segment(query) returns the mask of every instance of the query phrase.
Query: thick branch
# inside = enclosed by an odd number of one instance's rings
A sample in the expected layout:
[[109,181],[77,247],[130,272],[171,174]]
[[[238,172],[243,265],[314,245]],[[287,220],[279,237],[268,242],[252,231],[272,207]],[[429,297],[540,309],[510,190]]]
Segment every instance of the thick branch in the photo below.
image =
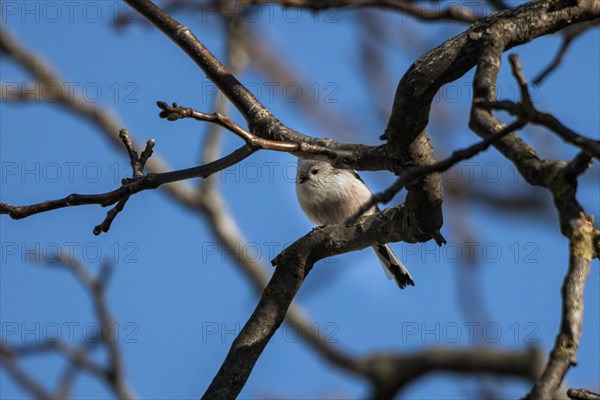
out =
[[334,225],[312,231],[279,254],[273,262],[277,267],[258,304],[253,313],[233,343],[229,352],[220,369],[202,398],[208,399],[235,398],[243,387],[260,355],[270,339],[281,324],[294,297],[315,262],[327,257],[368,247],[376,241],[380,243],[394,242],[409,239],[406,234],[409,223],[406,209],[403,205],[385,210],[381,213],[367,217],[358,224],[348,226]]
[[592,20],[600,17],[600,3],[596,1],[561,2],[546,0],[527,3],[517,7],[496,13],[476,23],[468,30],[444,43],[421,57],[412,64],[399,83],[396,93],[393,109],[386,131],[386,136],[389,140],[391,154],[403,160],[411,153],[409,146],[427,125],[431,103],[436,93],[444,84],[456,80],[477,64],[483,48],[496,48],[501,53],[513,47],[524,44],[542,35],[553,33],[572,23]]
[[[591,7],[585,3],[556,10],[555,2],[543,1],[526,5],[491,16],[469,31],[451,40],[419,59],[404,76],[398,88],[393,114],[388,125],[387,133],[392,158],[401,161],[394,167],[397,172],[405,165],[430,165],[434,163],[432,150],[425,129],[432,97],[444,83],[457,79],[480,60],[488,60],[493,75],[497,73],[498,63],[495,56],[510,47],[528,42],[538,36],[555,31],[575,20],[596,17],[600,14],[600,4]],[[309,234],[292,245],[274,260],[278,267],[253,314],[233,344],[221,368],[205,394],[205,398],[234,398],[244,385],[255,363],[267,342],[281,323],[290,303],[315,261],[324,257],[363,247],[373,243],[363,240],[369,230],[365,223],[382,217],[378,224],[383,229],[370,238],[387,242],[410,238],[393,236],[408,229],[415,229],[410,216],[431,215],[429,220],[419,221],[426,237],[441,226],[441,193],[439,178],[428,181],[419,182],[407,199],[407,206],[395,207],[368,219],[360,224],[361,240],[340,233],[353,227],[329,227]],[[512,156],[522,153],[523,147],[515,153],[511,145],[521,140],[512,133],[496,144]],[[482,135],[486,136],[501,131],[504,127],[498,122],[489,130],[482,129]],[[488,86],[480,85],[479,92],[482,86],[495,96],[495,91],[488,85],[496,81],[487,79]],[[540,163],[533,152],[526,162]],[[505,32],[507,41],[495,36],[501,29]],[[386,231],[391,221],[395,221],[394,233]],[[477,42],[484,36],[484,32],[491,32],[485,41]],[[312,241],[323,234],[328,234],[318,242]],[[482,50],[484,44],[488,46]]]
[[[552,193],[560,220],[561,232],[570,239],[570,264],[563,288],[563,316],[560,332],[544,373],[527,397],[537,399],[553,398],[568,369],[574,362],[581,329],[583,301],[583,287],[589,273],[589,265],[594,253],[594,230],[590,222],[586,219],[576,198],[577,176],[586,170],[591,159],[588,153],[581,153],[570,163],[563,161],[543,161],[538,159],[533,150],[516,135],[512,134],[493,144],[499,150],[516,165],[522,175],[532,184],[545,187]],[[495,85],[500,65],[500,58],[504,45],[500,40],[490,43],[481,53],[474,81],[474,97],[470,125],[476,133],[484,137],[502,130],[503,126],[482,104],[495,102],[496,98]],[[514,54],[511,58],[513,73],[518,82],[521,91],[522,103],[518,106],[523,110],[521,118],[531,119],[534,112],[527,90],[526,81],[517,58]],[[491,37],[495,37],[493,31],[488,33]]]
[[543,357],[540,351],[534,348],[527,349],[523,351],[508,351],[482,347],[468,349],[431,349],[413,354],[378,354],[362,359],[360,365],[368,369],[376,379],[372,399],[393,399],[397,393],[419,378],[427,374],[438,372],[449,372],[465,374],[488,374],[500,376],[511,376],[518,377],[533,381],[538,377],[543,366]]
[[[428,122],[432,100],[441,86],[462,76],[480,60],[497,64],[484,69],[488,71],[497,70],[499,55],[512,47],[526,43],[541,35],[552,33],[571,23],[600,17],[600,2],[560,3],[548,0],[528,3],[515,8],[496,13],[475,24],[467,31],[449,40],[423,56],[413,63],[398,85],[392,113],[384,136],[388,139],[387,151],[391,159],[399,161],[396,172],[407,166],[433,164],[434,160],[425,128]],[[434,174],[422,181],[407,197],[407,205],[422,217],[417,221],[424,232],[434,232],[441,224],[441,190],[439,179]],[[522,160],[517,166],[521,172],[525,163],[536,166],[538,161],[533,150],[512,133],[496,143],[496,147],[506,155],[517,147],[531,153],[527,156],[521,151]],[[477,114],[471,122],[479,124],[473,128],[482,136],[500,131],[504,126]],[[483,97],[488,92],[495,94],[495,75],[492,79],[477,80],[484,91],[475,89],[475,97]],[[508,157],[513,160],[519,157]]]

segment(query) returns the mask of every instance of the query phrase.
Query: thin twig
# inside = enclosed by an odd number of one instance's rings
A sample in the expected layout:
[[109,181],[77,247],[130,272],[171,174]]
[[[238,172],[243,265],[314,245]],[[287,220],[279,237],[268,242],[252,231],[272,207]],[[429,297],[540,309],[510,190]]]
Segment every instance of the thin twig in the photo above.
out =
[[446,20],[467,23],[473,23],[484,17],[476,14],[467,7],[462,7],[457,4],[451,4],[440,9],[432,10],[426,8],[421,4],[414,2],[402,0],[242,0],[242,2],[249,4],[279,4],[286,7],[308,8],[315,11],[324,10],[332,8],[361,8],[365,7],[378,8],[397,11],[414,17],[423,21]]
[[600,20],[595,20],[572,25],[569,26],[562,31],[562,42],[554,58],[551,62],[537,77],[533,79],[533,84],[539,85],[553,72],[560,66],[570,46],[576,38],[589,29],[594,27],[600,23]]
[[[120,129],[119,136],[125,146],[130,158],[130,162],[132,169],[132,181],[143,177],[145,164],[152,155],[155,143],[154,139],[148,140],[146,146],[140,156],[134,148],[130,137],[126,129]],[[116,217],[123,209],[129,198],[128,196],[123,199],[119,200],[116,206],[107,212],[107,214],[103,222],[95,227],[93,231],[94,235],[98,235],[103,232],[108,232],[112,223]],[[129,180],[125,180],[125,182],[129,182]]]
[[0,360],[7,374],[11,376],[15,383],[32,396],[38,399],[46,400],[51,398],[51,394],[48,392],[41,386],[23,369],[19,366],[15,357],[11,352],[10,348],[7,345],[0,341]]
[[205,178],[215,173],[239,162],[255,152],[247,144],[232,153],[214,162],[202,166],[162,173],[150,173],[136,180],[126,183],[118,189],[108,192],[97,194],[72,194],[63,198],[25,206],[15,206],[0,202],[0,214],[7,214],[14,219],[22,219],[32,215],[66,207],[95,204],[103,206],[108,206],[139,192],[156,188],[167,183],[194,178]]
[[[96,128],[119,150],[123,150],[123,143],[119,136],[119,131],[122,125],[114,116],[113,113],[97,104],[91,103],[78,94],[67,95],[67,91],[60,91],[61,95],[57,102],[47,103],[51,105],[62,105],[63,109],[87,121]],[[54,84],[62,87],[66,82],[38,55],[20,43],[0,24],[0,51],[20,65],[41,84],[35,87],[47,84]],[[173,198],[185,204],[194,204],[193,192],[185,183],[180,182],[160,186]],[[147,170],[154,173],[168,171],[172,169],[160,156],[155,155],[148,159],[146,165]],[[0,97],[4,99],[6,94],[0,87]],[[133,147],[137,147],[135,141],[130,137]]]
[[291,142],[270,140],[259,137],[242,128],[228,117],[219,113],[206,114],[193,109],[179,106],[175,103],[171,106],[164,102],[160,101],[156,103],[161,110],[159,117],[172,121],[185,118],[191,118],[200,121],[204,121],[216,124],[225,128],[244,140],[248,146],[254,150],[263,149],[291,153],[298,155],[320,155],[329,158],[335,158],[337,154],[328,147],[302,142]]
[[485,150],[498,140],[513,132],[522,128],[527,123],[522,120],[517,120],[500,131],[488,136],[481,141],[464,149],[454,151],[451,156],[435,164],[409,168],[401,172],[399,177],[394,184],[384,191],[373,196],[373,199],[366,209],[369,209],[373,205],[379,203],[388,203],[401,190],[415,180],[423,176],[433,173],[444,172],[459,162],[470,158]]

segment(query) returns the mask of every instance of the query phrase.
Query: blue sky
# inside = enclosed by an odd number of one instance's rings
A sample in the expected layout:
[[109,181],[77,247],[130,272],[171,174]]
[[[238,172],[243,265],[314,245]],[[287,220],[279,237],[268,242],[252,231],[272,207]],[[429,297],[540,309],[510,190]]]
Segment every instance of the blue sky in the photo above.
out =
[[[63,209],[17,221],[0,217],[2,265],[0,272],[0,307],[3,339],[15,344],[48,338],[54,330],[76,345],[96,325],[89,300],[69,274],[30,264],[26,253],[36,250],[49,259],[57,247],[66,248],[96,272],[105,258],[116,263],[115,273],[109,289],[109,301],[116,318],[129,382],[140,398],[198,398],[219,367],[233,339],[256,305],[255,294],[230,258],[213,239],[203,220],[177,205],[159,190],[134,195],[107,234],[96,237],[91,232],[108,210],[93,206]],[[418,286],[401,291],[385,278],[373,254],[367,250],[318,262],[297,297],[312,322],[340,347],[357,356],[381,350],[408,352],[438,346],[492,345],[515,350],[536,343],[547,353],[553,344],[560,318],[560,287],[568,264],[568,242],[559,232],[555,211],[532,210],[511,215],[473,201],[448,198],[444,203],[446,248],[438,251],[432,243],[391,245],[412,273]],[[91,102],[109,108],[140,142],[156,138],[155,150],[174,168],[196,166],[206,125],[192,121],[167,122],[159,119],[155,100],[171,101],[212,112],[212,88],[196,65],[158,30],[137,23],[119,32],[111,26],[115,11],[125,9],[119,2],[54,3],[2,2],[2,25],[24,45],[41,55],[75,90]],[[305,11],[297,15],[269,5],[256,20],[248,21],[307,84],[300,92],[320,107],[328,107],[351,121],[352,131],[329,133],[306,116],[296,100],[297,82],[281,82],[269,96],[269,79],[252,69],[239,76],[284,123],[308,135],[332,137],[341,141],[375,144],[386,123],[373,112],[373,94],[361,79],[359,14],[349,11],[314,15]],[[20,105],[0,103],[1,202],[28,204],[75,193],[92,193],[113,190],[130,171],[124,150],[113,146],[94,126],[43,101]],[[260,152],[220,175],[219,186],[248,241],[239,246],[261,260],[270,273],[269,259],[312,228],[296,202],[293,181],[295,157],[284,153]],[[297,398],[338,397],[362,398],[368,394],[368,385],[325,364],[299,339],[293,326],[280,329],[258,362],[240,397],[247,398],[270,396]],[[597,28],[576,39],[562,67],[532,94],[541,110],[552,112],[571,129],[598,140],[600,129],[600,36]],[[403,36],[380,45],[390,56],[384,72],[389,79],[389,93],[378,93],[390,106],[397,81],[417,56],[466,28],[459,24],[425,25],[393,12],[383,18]],[[471,72],[441,90],[432,111],[431,140],[440,158],[477,140],[467,128]],[[443,179],[505,197],[531,192],[545,204],[552,200],[543,189],[530,189],[494,149],[448,172]],[[600,277],[596,261],[586,287],[583,333],[576,367],[567,374],[567,386],[598,389],[600,348]],[[406,389],[402,398],[477,398],[476,379],[434,374]],[[526,75],[531,78],[547,65],[561,41],[556,34],[512,50],[520,55]],[[219,57],[223,57],[223,36],[213,14],[177,15]],[[577,152],[540,128],[524,129],[521,136],[539,149],[543,158],[570,158]],[[599,214],[598,163],[582,179],[578,198],[588,213]],[[49,356],[29,359],[22,365],[51,388],[63,360]],[[479,306],[486,310],[481,320],[465,314],[459,303],[466,285],[474,285],[481,294]],[[110,395],[102,385],[83,374],[74,389],[75,398],[97,398]],[[0,79],[4,85],[21,85],[29,79],[13,62],[1,57]],[[501,97],[516,100],[516,89],[505,58],[498,84]],[[521,396],[529,387],[522,382],[505,380],[496,383],[504,397]],[[28,398],[1,371],[0,398]],[[384,189],[394,178],[387,173],[362,173],[374,191]],[[225,133],[223,153],[240,146],[240,140]],[[469,337],[469,326],[475,326],[475,337]],[[417,43],[421,50],[412,49],[407,43]]]

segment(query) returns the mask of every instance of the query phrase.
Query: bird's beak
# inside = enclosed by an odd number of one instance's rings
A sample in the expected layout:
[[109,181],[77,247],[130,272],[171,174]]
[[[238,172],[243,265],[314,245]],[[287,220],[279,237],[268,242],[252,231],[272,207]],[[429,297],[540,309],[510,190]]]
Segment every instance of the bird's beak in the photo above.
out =
[[308,177],[304,176],[300,175],[302,176],[299,176],[299,183],[301,184],[308,180]]

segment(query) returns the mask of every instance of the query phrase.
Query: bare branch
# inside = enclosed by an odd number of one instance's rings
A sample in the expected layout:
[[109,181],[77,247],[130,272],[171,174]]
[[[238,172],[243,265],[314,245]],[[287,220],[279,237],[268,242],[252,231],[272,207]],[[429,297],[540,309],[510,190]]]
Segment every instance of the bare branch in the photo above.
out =
[[177,119],[190,118],[200,121],[204,121],[213,123],[223,127],[232,132],[244,140],[249,147],[254,150],[264,149],[291,153],[298,155],[311,155],[315,156],[320,155],[330,158],[335,158],[338,153],[324,146],[300,142],[290,142],[270,140],[261,138],[245,130],[226,116],[219,113],[206,114],[193,109],[179,106],[175,103],[171,106],[164,102],[160,101],[156,103],[163,111],[158,115],[170,121],[176,121]]
[[544,126],[553,131],[566,142],[573,144],[581,148],[600,160],[600,141],[592,140],[576,133],[565,126],[557,119],[550,114],[540,112],[536,110],[531,100],[526,79],[522,70],[518,56],[512,53],[509,57],[513,73],[520,89],[521,100],[518,104],[508,100],[500,101],[485,102],[477,101],[478,106],[490,109],[499,109],[507,111],[525,121]]
[[361,215],[375,204],[380,203],[388,203],[401,190],[415,180],[427,174],[446,171],[461,161],[471,158],[481,152],[485,150],[496,141],[509,134],[523,127],[527,123],[522,120],[518,120],[500,131],[488,136],[483,140],[465,149],[454,151],[451,156],[435,164],[418,167],[414,167],[403,170],[394,184],[384,191],[373,196],[373,200],[361,209],[357,216]]
[[550,74],[560,66],[573,40],[589,29],[594,27],[600,24],[600,20],[596,20],[594,21],[589,21],[577,24],[571,25],[564,29],[562,33],[562,42],[557,53],[552,61],[537,77],[533,79],[533,83],[537,85],[541,84]]
[[507,111],[511,114],[524,119],[534,124],[541,125],[556,133],[563,141],[574,145],[587,152],[599,160],[600,160],[600,141],[590,139],[575,132],[561,123],[557,118],[550,114],[538,111],[534,108],[525,108],[505,99],[504,101],[490,102],[481,105],[491,109],[498,109]]
[[564,125],[556,118],[553,115],[541,112],[536,112],[531,120],[532,123],[542,125],[554,132],[562,139],[566,142],[572,144],[589,153],[598,160],[600,160],[600,141],[590,139],[573,131]]
[[[192,211],[206,215],[214,235],[222,241],[224,246],[230,250],[243,271],[257,290],[262,292],[268,281],[268,276],[264,269],[253,259],[247,257],[237,244],[247,242],[236,227],[237,225],[224,207],[224,200],[214,191],[190,192],[177,183],[166,184],[167,192],[172,198]],[[118,127],[119,123],[108,113],[101,108],[88,105],[84,102],[66,102],[67,109],[79,114],[100,129],[101,133],[112,139],[114,143],[122,145],[122,139],[113,134],[119,132]],[[307,339],[309,344],[321,355],[332,362],[337,362],[344,359],[343,354],[328,344],[317,338],[322,336],[314,335],[314,327],[304,318],[303,313],[298,306],[292,306],[288,311],[288,318],[290,322],[301,330],[303,338]],[[59,81],[58,76],[51,72],[48,66],[32,53],[19,45],[7,34],[0,35],[0,43],[5,43],[13,49],[19,60],[25,59],[30,61],[23,66],[30,70],[41,70],[39,79],[50,79]],[[105,379],[109,376],[100,367],[88,363],[88,359],[84,358],[79,349],[62,346],[43,344],[48,351],[55,349],[61,351],[73,364],[90,371],[102,372]],[[61,265],[69,268],[86,287],[90,288],[94,285],[93,278],[82,265],[78,264],[75,259],[71,264],[68,259],[62,259]],[[157,165],[156,161],[149,169],[153,172],[157,172],[166,168],[163,164]],[[111,213],[117,210],[118,206],[113,210],[109,211],[107,218],[97,229],[110,222]],[[130,137],[132,150],[136,146]],[[33,353],[33,348],[28,346]]]
[[98,235],[103,232],[108,232],[113,222],[116,217],[123,209],[129,198],[130,197],[125,197],[117,202],[116,206],[112,208],[112,209],[108,211],[106,216],[102,223],[94,227],[93,231],[94,235]]
[[520,101],[523,107],[528,108],[533,108],[533,106],[529,92],[527,80],[522,69],[521,63],[519,58],[517,54],[509,54],[509,60],[511,67],[512,73],[516,80],[519,87],[520,95]]
[[[123,150],[123,143],[119,136],[120,129],[124,125],[116,119],[110,111],[96,104],[88,102],[79,94],[68,95],[66,91],[60,91],[58,101],[49,104],[63,106],[65,110],[86,121],[99,130],[119,150]],[[61,78],[43,59],[21,44],[4,29],[4,25],[0,25],[0,51],[18,63],[40,83],[36,87],[54,83],[64,87],[65,83]],[[168,194],[182,202],[191,202],[193,195],[187,186],[181,183],[171,183],[161,186]],[[165,161],[155,154],[152,158],[148,159],[145,165],[149,172],[162,172],[172,170]],[[5,98],[6,93],[0,91],[0,98]],[[130,137],[133,147],[137,148],[135,141]]]
[[[553,398],[556,391],[560,386],[568,369],[574,362],[581,329],[584,284],[589,274],[589,265],[594,253],[593,239],[595,235],[594,230],[576,199],[577,175],[586,170],[590,157],[578,155],[573,162],[539,160],[532,149],[515,135],[511,134],[494,143],[495,147],[514,163],[526,180],[532,184],[546,187],[553,195],[560,220],[561,232],[570,239],[570,260],[569,269],[563,287],[563,315],[560,332],[544,373],[527,396],[531,399],[540,399]],[[474,98],[470,124],[474,131],[484,137],[499,131],[503,125],[479,104],[496,101],[495,84],[499,72],[500,56],[503,50],[503,43],[491,43],[481,53],[474,81]],[[526,83],[516,56],[510,58],[514,73],[522,92],[526,92]],[[533,107],[525,101],[520,105],[526,118],[531,117]],[[490,37],[495,37],[495,32],[489,31]]]
[[165,184],[193,178],[205,178],[216,172],[235,164],[249,156],[254,152],[249,146],[245,145],[227,156],[208,164],[196,167],[168,172],[158,173],[150,173],[138,179],[125,183],[118,189],[108,192],[97,194],[72,194],[64,198],[42,202],[37,204],[22,206],[13,206],[6,203],[0,203],[0,214],[7,214],[14,219],[21,219],[36,214],[67,207],[83,205],[97,204],[104,207],[115,203],[141,191],[153,189]]
[[315,262],[326,257],[360,249],[370,246],[377,240],[380,244],[411,239],[406,235],[408,223],[407,211],[404,205],[387,209],[380,213],[367,217],[357,224],[349,226],[333,225],[314,230],[287,248],[271,262],[277,267],[253,313],[234,341],[219,371],[202,398],[235,398],[243,387],[260,355],[270,339],[282,322],[293,299]]
[[265,107],[256,99],[254,95],[237,80],[227,69],[193,34],[188,27],[182,25],[154,4],[149,0],[125,0],[128,5],[135,9],[184,50],[188,55],[202,70],[240,112],[247,122],[250,132],[257,137],[270,140],[297,143],[303,143],[325,147],[329,149],[328,155],[335,155],[334,159],[320,156],[337,166],[371,170],[390,169],[390,164],[382,146],[368,146],[356,144],[344,144],[328,139],[315,138],[301,134],[284,125]]
[[426,21],[443,20],[467,23],[472,23],[477,21],[483,17],[474,13],[466,7],[462,7],[456,4],[452,4],[440,10],[429,10],[425,6],[412,1],[398,0],[240,0],[244,3],[251,4],[279,4],[286,7],[290,7],[305,8],[317,11],[333,8],[359,8],[368,7],[385,9],[397,11],[414,17],[419,20]]
[[42,387],[19,366],[15,357],[7,345],[0,341],[0,359],[5,370],[22,389],[37,399],[50,399],[51,395]]
[[567,394],[570,399],[577,400],[600,400],[600,394],[595,393],[587,390],[585,389],[576,389],[572,388],[567,391]]
[[70,397],[71,390],[77,376],[78,372],[77,367],[71,364],[65,368],[59,381],[58,387],[55,394],[53,398],[58,400],[61,399],[66,399]]
[[115,335],[115,323],[107,303],[105,288],[113,271],[111,263],[105,262],[96,278],[92,277],[88,270],[79,260],[61,253],[57,261],[50,264],[66,268],[77,278],[89,294],[100,326],[100,339],[108,353],[108,368],[101,367],[87,357],[88,346],[84,345],[81,349],[71,348],[59,341],[50,344],[54,347],[75,365],[88,371],[105,381],[120,399],[135,399],[126,381],[121,352],[118,345],[118,341]]
[[[382,137],[389,141],[386,147],[387,155],[392,161],[392,171],[399,174],[404,167],[431,165],[436,162],[426,130],[431,104],[435,95],[443,85],[459,78],[474,66],[488,52],[492,49],[500,54],[509,48],[526,43],[542,35],[552,33],[574,22],[594,19],[600,17],[600,4],[586,2],[572,3],[557,11],[554,2],[547,0],[527,3],[509,10],[498,12],[474,24],[465,32],[449,40],[421,57],[413,63],[401,80],[397,88],[392,112],[385,133]],[[406,204],[415,216],[415,230],[421,231],[420,241],[435,236],[440,229],[443,221],[442,212],[442,190],[439,176],[432,174],[410,186]],[[515,134],[509,134],[497,143],[503,143],[514,140]],[[491,130],[486,126],[481,132],[492,133],[502,129],[498,126]],[[489,86],[490,80],[483,85]]]
[[[531,40],[540,35],[553,32],[578,19],[591,19],[600,15],[600,3],[593,6],[581,3],[557,11],[549,1],[540,1],[495,14],[422,57],[411,67],[399,84],[393,112],[386,133],[389,143],[387,147],[393,158],[401,161],[395,168],[400,168],[413,160],[416,165],[427,165],[435,163],[425,129],[432,97],[444,83],[458,78],[479,61],[475,84],[475,95],[490,101],[495,100],[495,89],[489,84],[495,82],[499,64],[499,55],[508,48]],[[416,239],[427,240],[441,224],[441,192],[439,179],[422,182],[407,200],[406,206],[393,207],[363,220],[358,231],[347,231],[358,225],[350,227],[332,226],[312,232],[283,251],[273,262],[278,266],[256,309],[234,342],[224,362],[204,396],[206,398],[233,398],[239,393],[267,342],[282,322],[287,308],[315,261],[328,256],[365,247],[377,240],[382,243],[401,240],[420,241],[405,234],[412,228],[409,215],[432,216],[420,222],[425,235]],[[511,133],[496,141],[495,146],[517,165],[529,179],[541,183],[536,171],[549,165],[541,162],[517,136]],[[503,125],[488,118],[480,130],[483,137],[502,131]],[[569,218],[575,206],[571,200],[561,195],[559,209],[565,208],[560,221]],[[374,221],[380,231],[370,236],[369,231]],[[472,119],[478,122],[484,118],[474,115]],[[505,28],[510,18],[511,30]],[[395,228],[388,231],[390,224]],[[532,21],[532,15],[539,19]]]
[[[398,85],[394,106],[386,134],[392,145],[400,151],[403,143],[410,143],[427,125],[431,103],[438,90],[445,84],[457,79],[477,64],[483,49],[495,48],[500,53],[516,46],[524,44],[542,35],[553,33],[570,24],[580,21],[594,20],[600,16],[600,5],[594,2],[586,2],[574,3],[557,10],[552,1],[547,0],[527,3],[517,7],[496,13],[474,24],[465,32],[449,40],[421,57],[413,63]],[[505,29],[508,23],[512,29]]]
[[526,398],[531,399],[545,399],[552,398],[562,382],[567,371],[572,365],[576,365],[576,354],[581,334],[583,315],[583,293],[585,284],[590,272],[590,263],[593,256],[593,233],[594,229],[590,220],[588,220],[582,212],[580,226],[574,229],[570,238],[569,249],[570,247],[569,270],[565,278],[562,290],[563,309],[562,310],[561,327],[545,371]]
[[52,349],[62,354],[66,359],[70,361],[71,365],[88,372],[100,379],[106,379],[107,373],[106,368],[98,364],[88,356],[89,351],[96,346],[99,342],[85,342],[82,346],[76,347],[70,346],[60,341],[50,343],[52,344]]
[[[412,184],[407,205],[393,208],[363,221],[358,225],[313,232],[286,250],[274,261],[279,265],[252,317],[234,344],[222,368],[223,373],[215,377],[213,395],[219,396],[240,391],[263,347],[263,341],[272,335],[282,321],[289,304],[316,260],[338,253],[364,247],[377,240],[428,240],[441,227],[441,193],[439,180],[434,176]],[[425,167],[436,165],[425,128],[428,118],[430,102],[419,110],[424,103],[415,105],[416,111],[425,111],[424,124],[419,128],[419,121],[407,121],[406,130],[392,118],[421,118],[421,116],[392,116],[388,125],[389,147],[376,147],[344,145],[331,141],[308,138],[282,125],[254,98],[243,99],[245,88],[226,70],[218,70],[219,64],[203,46],[194,55],[190,49],[200,44],[187,29],[173,20],[165,22],[163,13],[155,8],[144,14],[181,44],[187,40],[188,52],[207,71],[212,69],[212,78],[219,80],[232,97],[236,97],[235,89],[243,95],[236,99],[241,107],[250,106],[243,115],[248,119],[251,133],[242,129],[241,133],[280,143],[307,143],[332,148],[335,165],[370,168],[391,168],[397,172],[408,166]],[[550,22],[545,26],[534,20],[530,28],[521,25],[524,19],[520,12],[506,13],[498,19],[490,18],[489,25],[480,25],[487,29],[469,31],[469,40],[476,41],[487,34],[491,36],[464,52],[443,55],[456,63],[444,73],[435,77],[422,75],[416,66],[411,72],[413,81],[423,80],[429,87],[414,95],[427,97],[430,90],[437,91],[442,80],[456,78],[457,72],[474,60],[479,60],[479,94],[484,83],[493,83],[495,79],[485,82],[483,78],[496,78],[493,74],[498,55],[510,47],[530,40],[537,35],[549,32],[569,21],[587,18],[598,10],[592,5],[587,11],[581,12],[587,6],[582,3],[565,5],[560,9],[547,10],[552,3],[541,1],[527,10]],[[577,172],[585,170],[585,154],[570,163],[540,161],[533,152],[526,157],[520,158],[528,150],[516,135],[504,132],[505,127],[487,115],[476,129],[486,140],[497,135],[494,145],[517,164],[524,175],[537,184],[552,189],[562,221],[572,222],[573,211],[578,207],[575,197],[574,181]],[[501,28],[515,35],[505,42],[495,42],[494,30]],[[432,217],[415,228],[409,221],[431,212]],[[132,1],[142,8],[153,6],[149,1]],[[2,204],[0,209],[9,213],[15,207]],[[133,193],[129,193],[108,204],[124,201]],[[394,236],[403,229],[414,231],[401,236]],[[216,114],[202,114],[217,121],[221,118]],[[247,361],[239,359],[247,353],[251,353]],[[481,106],[473,106],[478,112],[485,113]],[[493,71],[488,76],[483,72],[488,67]],[[490,45],[475,58],[473,54]],[[371,226],[383,227],[383,234]],[[188,199],[188,204],[193,206],[198,204]],[[494,96],[483,96],[491,102]],[[149,176],[142,173],[141,181]],[[506,24],[515,23],[508,30]],[[251,146],[246,146],[250,152],[254,150]],[[395,112],[402,108],[395,105]],[[566,194],[562,191],[566,184]],[[482,59],[489,56],[488,62]]]
[[[127,130],[123,129],[119,132],[119,136],[123,142],[129,154],[132,171],[133,180],[138,179],[144,176],[144,168],[146,163],[153,153],[153,148],[155,144],[154,139],[148,140],[146,144],[146,147],[139,157],[136,151],[135,151]],[[116,206],[109,211],[107,213],[105,220],[94,228],[93,232],[96,236],[103,232],[108,232],[112,223],[116,217],[123,209],[129,198],[128,196],[126,198],[119,200]]]
[[[572,169],[566,161],[559,161],[539,160],[533,148],[520,139],[514,132],[495,142],[494,146],[506,157],[512,161],[526,181],[533,185],[545,187],[551,191],[554,197],[556,206],[559,212],[561,231],[566,237],[570,237],[573,228],[572,221],[579,219],[579,214],[582,209],[575,197],[577,184]],[[501,48],[489,46],[482,51],[479,64],[475,74],[474,83],[474,98],[471,113],[470,125],[474,132],[483,137],[490,135],[503,129],[504,125],[489,112],[489,104],[496,103],[495,81],[499,72]],[[521,113],[525,119],[529,118],[533,115],[532,106]],[[523,103],[518,107],[524,110]],[[578,162],[578,166],[583,168],[582,163]],[[513,63],[513,72],[517,72]]]
[[534,382],[543,367],[543,357],[540,351],[534,348],[530,348],[523,351],[509,351],[483,347],[476,347],[469,349],[434,348],[412,354],[377,354],[361,359],[359,365],[367,370],[375,378],[372,399],[387,399],[394,398],[397,393],[418,379],[425,375],[437,372],[448,372],[466,374],[490,374],[500,376],[507,376],[518,377]]

